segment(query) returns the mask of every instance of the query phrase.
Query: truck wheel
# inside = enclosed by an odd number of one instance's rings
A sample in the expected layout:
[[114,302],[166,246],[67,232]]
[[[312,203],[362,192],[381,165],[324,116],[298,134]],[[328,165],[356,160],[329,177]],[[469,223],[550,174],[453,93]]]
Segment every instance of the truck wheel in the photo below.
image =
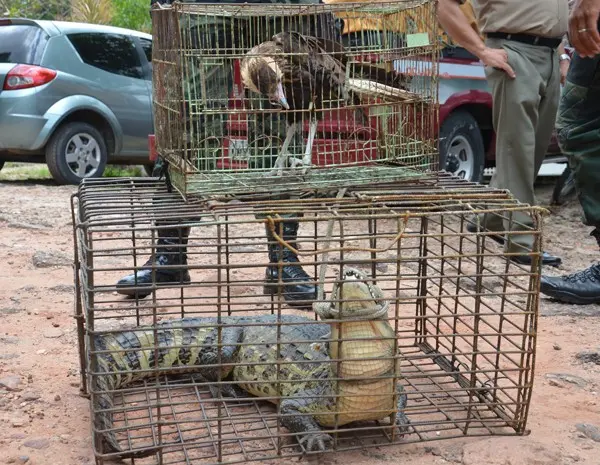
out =
[[440,168],[457,176],[473,182],[481,182],[485,165],[485,150],[482,135],[476,120],[468,111],[457,111],[449,116],[442,124],[440,132]]
[[46,163],[55,181],[60,184],[79,184],[83,178],[102,177],[107,161],[107,152],[106,143],[101,133],[90,124],[78,122],[72,122],[59,127],[53,135],[46,148]]

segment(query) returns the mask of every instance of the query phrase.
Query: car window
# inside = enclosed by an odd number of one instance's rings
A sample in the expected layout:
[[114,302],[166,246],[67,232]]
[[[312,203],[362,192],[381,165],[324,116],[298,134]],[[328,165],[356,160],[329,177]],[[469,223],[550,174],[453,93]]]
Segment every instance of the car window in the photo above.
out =
[[35,65],[39,64],[41,56],[47,42],[48,36],[42,29],[34,25],[0,25],[0,63],[31,64]]
[[130,38],[124,35],[104,33],[75,33],[67,35],[70,41],[83,61],[87,64],[114,74],[135,78],[142,78],[143,74],[140,59],[134,43]]
[[139,38],[140,42],[146,56],[147,59],[151,64],[152,60],[152,41],[148,39],[143,38]]

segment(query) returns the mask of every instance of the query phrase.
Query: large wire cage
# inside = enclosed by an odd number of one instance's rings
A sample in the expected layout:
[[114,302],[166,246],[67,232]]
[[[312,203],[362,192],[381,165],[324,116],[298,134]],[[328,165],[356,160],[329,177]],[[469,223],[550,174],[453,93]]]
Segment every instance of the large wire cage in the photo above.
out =
[[437,169],[438,157],[435,127],[438,118],[437,77],[440,48],[434,0],[411,0],[326,4],[306,0],[286,3],[202,4],[173,2],[172,6],[155,6],[152,11],[153,31],[153,87],[155,132],[157,153],[168,160],[173,184],[185,196],[215,192],[274,192],[356,184],[395,180]]
[[[343,190],[329,197],[274,201],[259,198],[231,201],[183,200],[156,181],[140,179],[84,180],[73,199],[77,301],[83,391],[89,392],[95,457],[98,464],[117,457],[131,457],[131,464],[221,464],[271,460],[321,452],[321,440],[327,452],[481,435],[525,435],[532,388],[537,332],[541,210],[517,203],[506,192],[442,176],[434,179]],[[304,268],[315,292],[313,301],[288,300],[298,282],[283,279],[285,266]],[[525,233],[534,237],[531,266],[515,263],[509,246],[502,247]],[[473,230],[480,214],[502,219],[508,231],[495,234]],[[152,279],[134,288],[116,284],[126,273],[150,271]],[[183,270],[190,275],[165,282],[158,277],[167,270]],[[265,282],[266,269],[278,270],[278,279]],[[296,234],[290,235],[286,224],[296,224]],[[528,217],[534,226],[517,226]]]

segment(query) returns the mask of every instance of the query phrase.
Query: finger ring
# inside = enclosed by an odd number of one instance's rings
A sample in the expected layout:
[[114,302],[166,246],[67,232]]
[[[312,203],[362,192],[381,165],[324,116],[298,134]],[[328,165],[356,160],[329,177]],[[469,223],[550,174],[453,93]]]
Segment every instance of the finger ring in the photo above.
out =
[[583,32],[587,32],[589,30],[586,28],[582,28],[584,29],[579,29],[578,31],[579,33]]

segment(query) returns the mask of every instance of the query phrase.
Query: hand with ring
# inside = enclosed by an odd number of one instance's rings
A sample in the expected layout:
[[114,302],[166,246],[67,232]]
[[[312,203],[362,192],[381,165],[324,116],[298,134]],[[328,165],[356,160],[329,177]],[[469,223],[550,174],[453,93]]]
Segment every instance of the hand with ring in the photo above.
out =
[[576,0],[572,8],[569,19],[569,41],[581,57],[592,57],[600,53],[600,33],[598,29],[598,21],[600,17],[600,0]]

